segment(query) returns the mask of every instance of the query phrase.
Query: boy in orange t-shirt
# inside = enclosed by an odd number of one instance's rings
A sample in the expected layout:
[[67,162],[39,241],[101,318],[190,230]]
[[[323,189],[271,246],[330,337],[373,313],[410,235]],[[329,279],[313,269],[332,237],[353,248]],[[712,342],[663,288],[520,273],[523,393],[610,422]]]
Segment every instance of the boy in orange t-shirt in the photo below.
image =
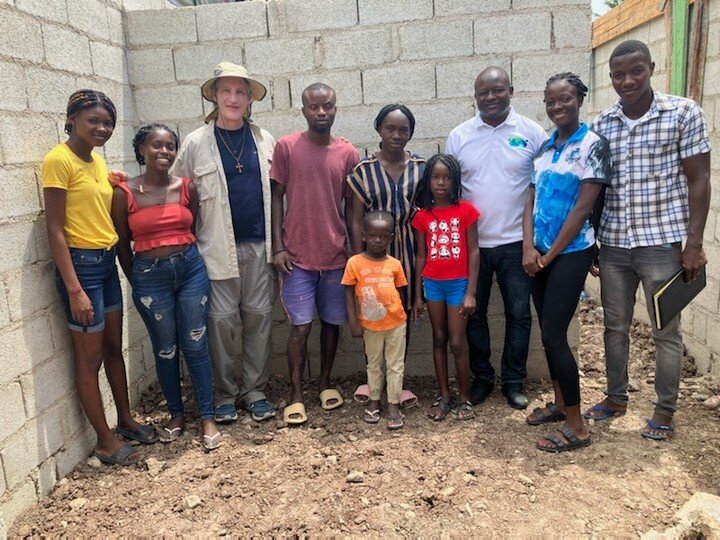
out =
[[387,248],[393,237],[394,219],[390,213],[382,211],[371,211],[365,215],[363,225],[363,239],[365,251],[350,258],[346,266],[342,281],[345,286],[345,300],[352,336],[363,337],[367,359],[367,372],[370,400],[365,411],[364,420],[369,423],[377,423],[380,419],[380,401],[384,377],[383,362],[387,371],[388,429],[398,429],[403,427],[403,418],[399,405],[403,385],[404,363],[406,343],[406,315],[401,298],[401,290],[408,286],[401,263],[387,254]]

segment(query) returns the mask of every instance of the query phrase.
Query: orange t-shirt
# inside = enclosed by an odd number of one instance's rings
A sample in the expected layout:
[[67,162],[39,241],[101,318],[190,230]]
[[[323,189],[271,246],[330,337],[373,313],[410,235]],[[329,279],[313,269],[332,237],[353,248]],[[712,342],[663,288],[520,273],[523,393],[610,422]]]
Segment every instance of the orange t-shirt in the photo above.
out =
[[373,260],[361,254],[350,257],[347,263],[342,280],[343,285],[354,286],[357,299],[360,309],[359,317],[363,328],[374,331],[385,331],[393,329],[406,321],[407,317],[397,288],[408,284],[400,261],[390,256],[382,260]]

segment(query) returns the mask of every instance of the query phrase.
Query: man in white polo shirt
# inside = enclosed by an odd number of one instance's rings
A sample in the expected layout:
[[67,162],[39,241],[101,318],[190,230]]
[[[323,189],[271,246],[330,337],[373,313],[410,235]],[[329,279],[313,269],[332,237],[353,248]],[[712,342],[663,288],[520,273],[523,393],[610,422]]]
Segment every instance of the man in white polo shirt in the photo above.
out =
[[481,261],[477,289],[477,310],[468,320],[467,331],[471,366],[474,377],[470,396],[475,405],[484,401],[492,391],[496,375],[490,361],[490,336],[487,318],[488,302],[495,273],[504,304],[505,316],[505,338],[501,364],[502,391],[511,407],[524,410],[528,404],[524,389],[531,323],[530,304],[530,279],[522,269],[522,212],[533,168],[533,159],[547,139],[546,133],[539,124],[515,112],[509,103],[514,91],[507,72],[499,67],[488,67],[477,76],[474,87],[478,114],[455,128],[447,139],[446,152],[457,158],[461,165],[463,198],[476,206],[480,213],[477,225]]

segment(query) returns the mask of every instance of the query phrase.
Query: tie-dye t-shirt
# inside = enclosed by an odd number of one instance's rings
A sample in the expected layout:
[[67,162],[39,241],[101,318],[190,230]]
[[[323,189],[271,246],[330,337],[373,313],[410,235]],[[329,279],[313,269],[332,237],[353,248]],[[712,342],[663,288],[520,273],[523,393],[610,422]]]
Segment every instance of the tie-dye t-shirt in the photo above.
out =
[[[606,139],[589,130],[586,124],[581,124],[568,140],[556,147],[557,130],[553,133],[534,162],[534,171],[531,182],[535,187],[535,200],[533,216],[535,246],[542,253],[547,252],[557,237],[564,223],[577,201],[582,183],[591,182],[610,184],[611,172],[609,145]],[[569,243],[562,253],[569,253],[582,250],[595,244],[594,230],[588,218],[583,224],[579,234]]]

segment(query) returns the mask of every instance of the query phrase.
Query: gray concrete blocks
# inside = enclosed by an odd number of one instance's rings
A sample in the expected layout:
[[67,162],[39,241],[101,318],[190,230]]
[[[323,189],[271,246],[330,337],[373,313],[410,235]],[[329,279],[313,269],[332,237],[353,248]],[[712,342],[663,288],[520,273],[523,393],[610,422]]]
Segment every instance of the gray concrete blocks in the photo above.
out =
[[72,22],[73,27],[92,36],[106,40],[109,39],[107,12],[106,6],[97,0],[67,0],[68,19]]
[[324,52],[323,66],[328,69],[359,67],[381,64],[392,61],[395,57],[391,28],[374,28],[372,29],[365,29],[339,34],[331,34],[323,37],[322,41]]
[[300,73],[312,70],[315,66],[314,56],[315,52],[315,39],[311,37],[293,38],[247,42],[245,46],[247,68],[250,73],[257,74],[268,74],[273,75],[277,74]]
[[298,109],[302,108],[301,95],[302,91],[309,85],[317,82],[321,82],[330,86],[335,90],[337,99],[337,105],[340,107],[359,105],[363,103],[363,93],[360,70],[352,71],[331,71],[316,73],[312,73],[295,76],[290,79],[290,87],[292,106]]
[[68,13],[66,0],[16,0],[15,4],[18,9],[27,13],[41,17],[52,21],[64,23],[68,22]]
[[124,46],[125,44],[125,37],[124,33],[122,12],[116,9],[109,7],[107,8],[108,34],[109,40],[113,43]]
[[428,63],[406,63],[392,66],[363,70],[363,84],[364,100],[365,104],[421,101],[435,98],[435,67]]
[[120,47],[99,42],[90,42],[90,46],[93,71],[98,76],[127,84],[128,80],[127,68],[124,49]]
[[509,52],[517,52],[549,49],[551,44],[551,14],[546,12],[537,13],[523,13],[489,16],[476,19],[474,29],[474,49],[476,54],[495,54]]
[[22,168],[20,169],[2,170],[0,173],[0,186],[3,196],[0,200],[0,220],[10,218],[19,217],[30,214],[36,214],[40,209],[40,205],[34,171],[32,168]]
[[35,417],[57,402],[63,396],[74,389],[74,378],[71,358],[54,356],[21,377],[21,382],[25,399],[25,409],[29,418]]
[[445,139],[452,129],[464,121],[473,116],[473,110],[471,101],[466,99],[454,99],[452,100],[437,100],[427,103],[417,104],[413,104],[412,110],[417,122],[416,124],[415,135],[418,139],[430,139],[432,138]]
[[553,12],[553,26],[554,48],[573,48],[589,49],[591,37],[591,22],[590,24],[591,10],[589,5],[584,9],[558,9]]
[[37,261],[37,251],[35,243],[33,223],[31,221],[23,220],[22,221],[12,222],[4,224],[0,228],[5,246],[3,256],[0,260],[0,274],[5,272],[22,268],[23,266],[31,264]]
[[2,441],[14,433],[25,423],[26,419],[22,393],[20,384],[16,382],[11,382],[0,387],[0,441]]
[[47,118],[36,116],[25,117],[7,116],[0,116],[0,148],[6,164],[22,164],[30,162],[41,163],[46,152],[58,142],[58,137],[54,122]]
[[147,49],[127,50],[128,73],[131,84],[138,86],[168,83],[175,81],[175,71],[173,68],[173,50],[169,48],[159,48],[155,49]]
[[3,346],[0,350],[0,357],[3,361],[0,365],[0,385],[6,384],[31,368],[34,362],[38,363],[50,357],[54,353],[50,335],[47,331],[47,319],[43,317],[35,317],[12,329],[3,333]]
[[438,98],[459,97],[465,97],[474,102],[474,82],[480,72],[488,66],[498,66],[511,73],[511,62],[509,57],[498,57],[489,55],[460,61],[438,63],[436,67],[437,93]]
[[438,22],[422,25],[404,26],[399,29],[401,52],[401,59],[405,60],[468,56],[473,54],[473,23],[469,20],[456,20],[458,21]]
[[6,498],[4,503],[0,503],[0,514],[8,524],[12,523],[25,509],[37,502],[37,496],[34,482],[30,477],[19,486],[12,490]]
[[433,15],[433,0],[395,0],[391,3],[384,0],[358,0],[359,12],[359,19],[361,24],[366,25],[384,24],[423,19],[430,19]]
[[265,2],[235,2],[237,3],[197,6],[196,11],[198,39],[201,42],[232,39],[244,39],[263,36],[267,35]]
[[179,8],[177,9],[170,9],[131,11],[125,11],[125,24],[127,45],[131,47],[147,45],[169,45],[179,43],[192,43],[197,42],[197,33],[195,13],[195,8]]
[[44,54],[40,23],[28,16],[7,9],[0,11],[0,26],[3,30],[0,34],[0,54],[20,59],[38,62],[42,61]]
[[45,56],[48,63],[55,68],[82,74],[92,74],[92,67],[89,44],[89,40],[84,36],[69,30],[48,24],[43,26],[43,38],[45,49]]
[[0,109],[10,111],[19,111],[24,110],[27,106],[27,98],[25,88],[25,77],[23,69],[21,65],[7,62],[0,62],[0,80],[5,81],[2,92],[0,92]]
[[202,113],[201,97],[197,87],[193,85],[174,85],[176,86],[139,89],[135,92],[137,121],[150,122],[162,119],[178,119],[199,117]]
[[[48,307],[57,300],[54,278],[54,266],[48,263],[37,263],[4,274],[4,280],[10,316],[13,321],[24,319]],[[38,363],[44,359],[33,357],[33,364]]]
[[470,15],[475,15],[480,12],[507,11],[511,9],[511,0],[484,0],[480,2],[476,0],[435,0],[435,16]]
[[358,18],[357,5],[355,0],[284,0],[284,18],[287,32],[297,32],[351,27],[357,24]]
[[516,92],[539,90],[544,90],[547,79],[557,73],[569,71],[578,74],[587,84],[589,72],[589,63],[587,54],[560,51],[548,54],[518,57],[513,62],[513,85]]
[[[228,61],[238,64],[243,64],[243,52],[242,41],[227,41],[225,42],[194,44],[176,48],[172,51],[175,67],[175,76],[178,81],[194,81],[203,82],[212,76],[214,67],[222,61]],[[158,63],[166,61],[163,57]],[[168,66],[161,68],[166,70]]]

